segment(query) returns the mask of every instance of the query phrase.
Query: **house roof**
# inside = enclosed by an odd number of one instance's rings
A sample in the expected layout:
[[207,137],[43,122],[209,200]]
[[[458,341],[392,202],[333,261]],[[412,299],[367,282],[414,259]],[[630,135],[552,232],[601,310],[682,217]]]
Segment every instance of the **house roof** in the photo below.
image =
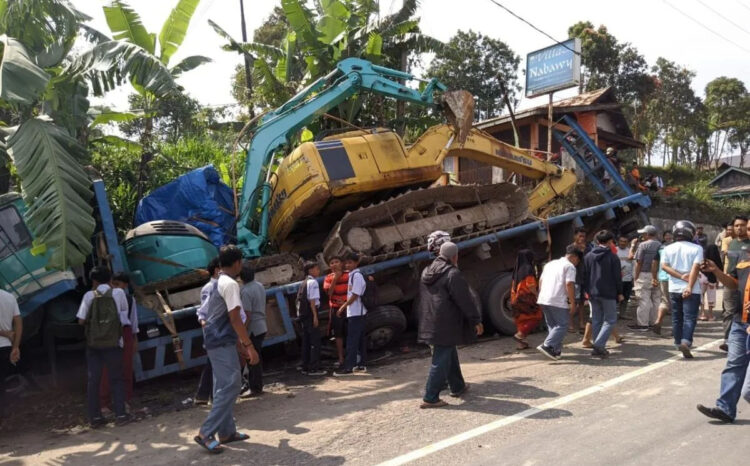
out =
[[746,195],[750,195],[750,184],[743,185],[722,189],[718,190],[712,194],[712,197],[718,198],[725,197],[739,196]]
[[734,171],[741,173],[750,177],[750,171],[745,170],[735,167],[730,167],[718,175],[713,179],[709,182],[709,186],[714,184],[719,180],[728,174]]
[[[558,119],[564,114],[594,111],[608,113],[617,130],[617,136],[628,139],[628,145],[643,145],[632,139],[632,133],[621,109],[623,105],[617,101],[612,87],[606,87],[554,102],[553,109],[554,118]],[[527,118],[541,116],[546,118],[549,109],[546,104],[520,111],[514,115],[517,121]],[[479,122],[474,127],[489,131],[494,127],[510,123],[510,115],[506,114]]]

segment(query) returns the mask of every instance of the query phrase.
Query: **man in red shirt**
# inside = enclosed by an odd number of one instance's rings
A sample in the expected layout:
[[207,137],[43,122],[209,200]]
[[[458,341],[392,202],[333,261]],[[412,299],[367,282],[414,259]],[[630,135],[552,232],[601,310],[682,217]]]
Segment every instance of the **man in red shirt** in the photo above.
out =
[[345,354],[344,347],[344,337],[346,322],[346,315],[339,316],[337,312],[340,307],[347,301],[348,277],[348,271],[343,271],[343,263],[340,257],[334,256],[329,259],[329,265],[331,272],[326,277],[323,284],[324,290],[329,297],[329,314],[328,333],[333,335],[336,344],[339,366],[343,366]]

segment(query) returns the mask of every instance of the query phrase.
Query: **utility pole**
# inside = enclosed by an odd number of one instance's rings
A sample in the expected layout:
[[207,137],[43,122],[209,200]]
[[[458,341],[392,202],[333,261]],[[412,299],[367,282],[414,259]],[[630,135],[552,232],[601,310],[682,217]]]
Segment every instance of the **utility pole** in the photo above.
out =
[[[245,94],[248,101],[248,111],[250,119],[251,119],[255,116],[253,106],[250,100],[252,96],[252,81],[250,57],[249,53],[244,53],[243,52],[246,90]],[[244,43],[248,42],[244,10],[244,0],[239,0],[241,15],[241,27],[242,39]]]

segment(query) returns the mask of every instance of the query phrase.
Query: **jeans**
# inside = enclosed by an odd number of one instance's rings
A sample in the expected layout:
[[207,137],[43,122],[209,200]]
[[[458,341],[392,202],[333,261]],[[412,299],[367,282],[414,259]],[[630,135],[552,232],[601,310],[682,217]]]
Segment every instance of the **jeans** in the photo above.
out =
[[593,346],[599,349],[604,349],[617,320],[617,300],[597,297],[592,297],[590,300],[592,319],[592,324]]
[[652,285],[652,277],[651,272],[641,272],[640,276],[636,279],[635,286],[635,290],[637,301],[636,321],[637,325],[646,326],[654,324],[656,320],[661,298],[661,292],[660,287]]
[[100,402],[100,387],[103,368],[107,368],[109,383],[111,388],[114,412],[117,417],[126,415],[125,404],[125,396],[123,376],[123,351],[121,347],[109,348],[95,348],[87,347],[86,350],[88,378],[87,383],[87,404],[89,420],[93,421],[102,418]]
[[313,326],[313,320],[312,317],[301,319],[300,322],[302,333],[302,371],[314,371],[319,370],[320,364],[321,338],[319,328]]
[[207,350],[213,373],[213,400],[209,414],[200,429],[200,433],[205,437],[209,437],[218,433],[220,438],[226,438],[237,432],[233,416],[233,407],[241,388],[241,379],[240,364],[235,343],[222,346]]
[[748,335],[746,331],[748,325],[733,320],[728,339],[728,352],[726,365],[721,375],[720,395],[716,402],[716,406],[734,419],[736,415],[736,407],[742,393],[749,402],[750,378],[747,373],[749,368],[750,356],[747,352],[747,343]]
[[266,334],[264,331],[264,333],[257,335],[250,334],[251,341],[259,356],[259,362],[255,365],[248,365],[247,379],[247,383],[252,393],[259,393],[263,391],[263,369],[261,352],[264,338]]
[[213,373],[210,358],[207,358],[206,364],[204,365],[195,397],[196,400],[203,401],[208,401],[211,396],[213,388]]
[[570,318],[569,309],[558,307],[545,305],[541,305],[548,331],[548,335],[544,341],[544,345],[556,352],[560,352],[562,348],[562,344],[567,331]]
[[678,346],[683,343],[691,347],[701,298],[700,294],[693,293],[687,298],[683,298],[681,293],[670,293],[671,306],[672,312],[672,327],[675,345]]
[[465,383],[461,371],[456,346],[446,346],[434,345],[432,349],[432,360],[430,369],[426,384],[425,393],[423,401],[433,403],[438,401],[440,392],[444,388],[446,379],[452,393],[458,393],[465,388]]
[[351,370],[356,366],[366,366],[366,352],[367,342],[365,332],[365,316],[352,316],[347,318],[347,328],[346,353],[344,370]]

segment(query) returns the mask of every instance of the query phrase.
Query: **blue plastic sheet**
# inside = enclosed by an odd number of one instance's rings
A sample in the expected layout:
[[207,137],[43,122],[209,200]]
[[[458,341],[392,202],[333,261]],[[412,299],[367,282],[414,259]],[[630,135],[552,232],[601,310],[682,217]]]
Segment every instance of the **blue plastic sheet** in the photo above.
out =
[[200,229],[215,246],[219,247],[230,242],[234,243],[235,227],[233,191],[222,182],[218,172],[211,164],[194,170],[155,190],[139,202],[135,217],[136,226],[153,220],[172,220],[190,224]]

